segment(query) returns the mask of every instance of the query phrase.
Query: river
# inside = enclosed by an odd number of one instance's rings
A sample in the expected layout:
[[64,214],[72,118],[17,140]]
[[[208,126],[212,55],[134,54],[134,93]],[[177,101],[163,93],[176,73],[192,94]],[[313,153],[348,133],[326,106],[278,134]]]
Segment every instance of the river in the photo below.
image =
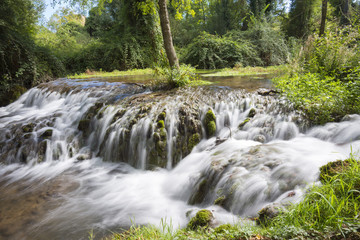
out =
[[[128,227],[132,224],[144,225],[149,224],[160,225],[165,222],[177,228],[185,226],[198,209],[212,210],[217,224],[235,222],[256,216],[259,210],[268,204],[300,201],[307,186],[318,183],[319,167],[330,161],[347,158],[351,152],[356,153],[360,150],[360,115],[347,116],[342,122],[313,127],[302,118],[301,113],[290,110],[278,96],[260,96],[254,89],[271,86],[269,80],[265,77],[257,80],[215,79],[212,86],[187,88],[177,90],[153,92],[140,85],[138,80],[101,79],[81,80],[61,79],[30,89],[15,102],[0,109],[0,239],[88,239],[89,232],[93,231],[98,238]],[[216,131],[214,136],[209,136],[205,119],[209,110],[215,114]]]

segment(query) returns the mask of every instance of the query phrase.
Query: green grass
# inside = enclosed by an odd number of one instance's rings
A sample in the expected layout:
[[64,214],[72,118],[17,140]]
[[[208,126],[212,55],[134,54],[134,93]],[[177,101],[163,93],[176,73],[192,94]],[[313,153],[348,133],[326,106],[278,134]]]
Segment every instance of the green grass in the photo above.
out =
[[315,185],[308,190],[304,198],[300,203],[291,205],[276,217],[270,220],[266,226],[252,224],[250,221],[232,225],[226,224],[216,228],[201,228],[194,231],[187,229],[182,229],[174,230],[173,226],[162,223],[160,228],[156,227],[152,225],[143,227],[133,226],[128,230],[121,233],[114,233],[106,239],[108,240],[137,239],[159,239],[163,240],[172,239],[218,239],[222,240],[229,239],[328,239],[359,239],[360,221],[360,164],[358,159],[351,155],[350,158],[344,161],[343,167],[336,165],[336,173],[331,172],[329,175],[322,173],[322,185]]
[[221,69],[214,73],[212,73],[201,75],[204,77],[209,77],[230,76],[243,76],[256,75],[277,74],[281,74],[287,72],[287,67],[286,65],[282,65],[280,66],[260,67],[245,67],[229,69],[230,68]]
[[114,77],[123,76],[142,75],[150,75],[154,73],[155,72],[151,69],[147,68],[148,69],[134,69],[125,71],[121,71],[115,70],[113,72],[93,71],[89,71],[85,73],[81,74],[77,74],[69,76],[67,76],[67,78],[76,79],[81,79],[99,77]]

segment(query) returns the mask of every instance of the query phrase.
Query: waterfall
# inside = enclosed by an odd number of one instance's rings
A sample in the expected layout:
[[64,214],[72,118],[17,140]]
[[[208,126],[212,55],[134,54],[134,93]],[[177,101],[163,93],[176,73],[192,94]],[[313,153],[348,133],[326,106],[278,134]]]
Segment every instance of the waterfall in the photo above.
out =
[[[193,213],[202,208],[211,209],[219,223],[236,222],[240,218],[254,217],[260,209],[270,203],[295,202],[299,200],[307,186],[317,182],[319,167],[330,161],[346,158],[350,153],[360,151],[360,115],[347,116],[342,122],[309,128],[301,114],[289,110],[282,104],[282,100],[269,96],[265,97],[243,91],[218,88],[189,88],[166,92],[152,92],[133,84],[116,84],[59,80],[30,90],[13,103],[0,109],[0,189],[4,196],[1,201],[0,212],[10,217],[0,219],[0,238],[43,239],[85,239],[90,228],[100,231],[116,230],[120,227],[125,228],[133,224],[160,224],[161,219],[178,227],[184,227]],[[204,120],[209,109],[214,113],[216,127],[215,136],[208,137]],[[18,212],[24,212],[21,220],[15,217]]]

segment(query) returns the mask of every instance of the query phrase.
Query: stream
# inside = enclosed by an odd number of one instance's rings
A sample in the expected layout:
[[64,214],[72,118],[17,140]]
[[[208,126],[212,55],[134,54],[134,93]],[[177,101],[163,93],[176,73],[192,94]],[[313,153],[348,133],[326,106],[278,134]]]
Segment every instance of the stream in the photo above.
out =
[[[112,231],[120,231],[134,224],[144,225],[149,224],[160,226],[164,223],[171,224],[175,229],[184,227],[200,208],[212,210],[217,225],[236,222],[257,216],[257,212],[269,204],[295,202],[301,199],[307,187],[318,183],[319,167],[330,161],[344,159],[360,150],[360,115],[348,115],[340,123],[329,123],[323,126],[312,126],[303,119],[300,113],[290,110],[278,96],[260,96],[255,89],[271,87],[271,81],[265,76],[256,78],[232,79],[223,78],[213,79],[214,85],[166,91],[153,92],[139,84],[139,79],[99,79],[79,80],[61,79],[30,89],[15,102],[0,109],[0,239],[87,239],[91,230],[99,238],[110,235]],[[210,136],[205,118],[209,111],[215,113],[216,135]]]

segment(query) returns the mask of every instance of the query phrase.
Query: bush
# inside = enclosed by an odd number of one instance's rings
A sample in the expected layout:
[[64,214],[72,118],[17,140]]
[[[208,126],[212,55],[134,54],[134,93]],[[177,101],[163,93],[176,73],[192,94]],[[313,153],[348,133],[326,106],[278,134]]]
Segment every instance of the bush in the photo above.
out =
[[256,58],[253,47],[249,44],[245,43],[240,44],[226,37],[221,37],[213,35],[204,32],[196,38],[194,40],[187,48],[183,57],[182,56],[182,60],[186,63],[201,69],[212,69],[229,67],[231,68],[238,64],[247,65],[257,62]]
[[252,46],[253,55],[257,57],[251,56],[253,57],[247,59],[248,63],[247,65],[268,66],[285,64],[289,59],[289,54],[290,50],[284,37],[281,32],[272,28],[269,23],[257,21],[254,22],[250,28],[246,31],[234,31],[230,32],[226,35],[234,41],[245,44]]
[[155,67],[154,71],[155,79],[153,83],[152,82],[152,87],[156,89],[169,89],[186,86],[196,81],[197,81],[197,76],[195,73],[195,68],[192,67],[188,65],[181,65],[179,69],[178,68],[162,67]]
[[302,110],[310,121],[316,124],[323,124],[332,121],[340,121],[344,115],[360,112],[360,99],[356,98],[349,90],[348,84],[344,84],[344,83],[331,77],[313,73],[308,73],[300,75],[296,74],[292,77],[282,77],[273,80],[277,88],[281,89],[289,101],[293,104],[295,108]]

